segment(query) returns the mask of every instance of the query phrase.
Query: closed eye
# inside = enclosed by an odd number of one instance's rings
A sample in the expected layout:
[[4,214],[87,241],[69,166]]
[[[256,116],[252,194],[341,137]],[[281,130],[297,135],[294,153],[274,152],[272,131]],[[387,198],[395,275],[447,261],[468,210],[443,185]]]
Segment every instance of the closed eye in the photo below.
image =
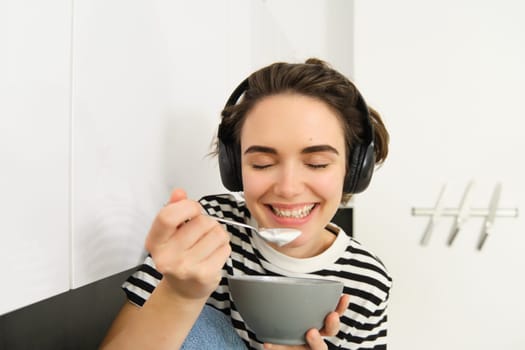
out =
[[330,164],[307,164],[308,167],[315,169],[321,169],[325,168]]
[[256,164],[253,164],[251,165],[253,169],[261,170],[264,169],[268,168],[273,165],[271,164],[260,165]]

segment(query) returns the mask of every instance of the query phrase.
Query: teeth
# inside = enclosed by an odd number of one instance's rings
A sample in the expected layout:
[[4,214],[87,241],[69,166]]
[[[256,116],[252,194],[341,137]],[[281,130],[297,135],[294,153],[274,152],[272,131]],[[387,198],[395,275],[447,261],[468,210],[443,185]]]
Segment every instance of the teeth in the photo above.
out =
[[311,205],[307,205],[302,208],[300,208],[292,210],[283,210],[273,207],[272,208],[273,212],[277,215],[281,217],[296,218],[302,218],[308,215],[313,208],[315,204],[309,204]]

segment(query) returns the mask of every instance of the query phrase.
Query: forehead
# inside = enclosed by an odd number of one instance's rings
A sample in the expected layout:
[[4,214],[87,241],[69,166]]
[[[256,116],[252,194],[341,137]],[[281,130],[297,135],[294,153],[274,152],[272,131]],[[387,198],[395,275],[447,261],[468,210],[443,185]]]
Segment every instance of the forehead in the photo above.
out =
[[243,150],[253,144],[258,144],[275,147],[279,145],[294,145],[304,147],[316,144],[329,144],[342,151],[344,147],[344,134],[340,118],[337,112],[324,102],[319,99],[303,95],[289,93],[291,94],[282,94],[266,97],[257,103],[247,114],[241,132],[241,146]]

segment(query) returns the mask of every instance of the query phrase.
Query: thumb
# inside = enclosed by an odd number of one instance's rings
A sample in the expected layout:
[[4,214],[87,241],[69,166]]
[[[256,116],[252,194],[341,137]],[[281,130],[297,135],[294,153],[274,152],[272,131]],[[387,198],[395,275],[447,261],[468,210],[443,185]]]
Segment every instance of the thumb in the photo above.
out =
[[172,191],[168,204],[177,202],[187,198],[187,194],[186,193],[183,189],[179,188],[177,188]]

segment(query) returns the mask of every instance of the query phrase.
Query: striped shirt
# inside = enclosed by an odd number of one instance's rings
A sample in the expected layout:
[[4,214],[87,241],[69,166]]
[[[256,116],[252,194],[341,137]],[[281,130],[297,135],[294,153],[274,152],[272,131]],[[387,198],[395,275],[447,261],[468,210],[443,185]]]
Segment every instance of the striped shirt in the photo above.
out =
[[[226,226],[231,236],[230,241],[232,252],[222,271],[223,275],[220,283],[207,302],[230,317],[235,328],[240,336],[251,349],[263,349],[262,345],[257,339],[254,333],[249,329],[236,309],[229,292],[227,276],[242,275],[268,275],[298,277],[319,277],[342,281],[344,285],[343,293],[350,295],[350,304],[341,318],[341,325],[338,334],[333,337],[324,337],[329,349],[347,349],[351,350],[386,349],[387,321],[387,306],[392,280],[381,261],[354,239],[349,236],[339,227],[334,224],[328,224],[327,229],[337,235],[332,245],[321,254],[313,257],[300,259],[287,256],[273,249],[248,229]],[[211,215],[257,226],[241,198],[231,194],[205,196],[199,201],[206,212]],[[142,306],[163,276],[156,270],[152,258],[148,257],[135,273],[122,285],[131,303]]]

